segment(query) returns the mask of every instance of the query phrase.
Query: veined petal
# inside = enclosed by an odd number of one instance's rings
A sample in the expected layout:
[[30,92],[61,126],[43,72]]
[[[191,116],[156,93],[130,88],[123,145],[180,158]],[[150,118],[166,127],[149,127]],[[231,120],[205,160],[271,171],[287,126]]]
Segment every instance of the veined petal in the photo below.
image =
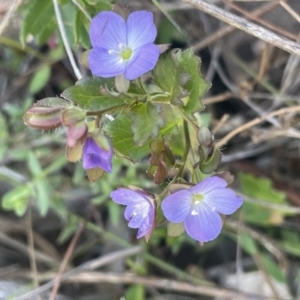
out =
[[227,182],[219,177],[217,176],[214,176],[207,178],[190,189],[190,191],[194,194],[200,194],[204,195],[212,190],[219,188],[224,188],[227,186]]
[[133,205],[145,202],[146,200],[148,203],[148,200],[143,196],[139,193],[129,189],[123,188],[118,188],[118,189],[112,192],[111,192],[110,196],[113,200],[115,202],[119,204],[126,205]]
[[138,232],[137,233],[137,238],[140,238],[146,235],[152,228],[154,220],[154,211],[152,211],[152,215],[150,211],[149,213],[149,217],[145,218],[143,222],[139,228]]
[[207,206],[203,203],[199,208],[196,213],[193,211],[187,216],[184,222],[185,228],[188,235],[194,239],[200,242],[207,242],[212,240],[216,238],[219,234],[221,230],[222,226],[222,221],[220,216],[217,212],[212,210]]
[[232,190],[223,188],[219,188],[212,190],[206,194],[205,194],[203,199],[203,203],[207,204],[211,209],[223,214],[231,214],[235,212],[242,204],[242,198],[239,197],[235,195],[235,194]]
[[149,12],[143,11],[138,11],[130,14],[127,21],[127,46],[133,50],[133,51],[146,44],[153,43],[157,35],[157,31],[153,21],[153,14]]
[[112,151],[107,151],[98,146],[92,138],[88,138],[85,143],[84,145],[83,152],[83,165],[84,169],[91,169],[97,167],[99,167],[107,172],[111,172],[112,167],[111,164],[112,155]]
[[188,191],[190,190],[181,190],[177,192],[168,196],[164,199],[161,205],[162,210],[164,215],[168,221],[175,223],[179,223],[183,222],[190,212],[192,205],[192,194]]
[[90,50],[88,58],[89,66],[93,75],[106,78],[113,77],[124,73],[126,64],[124,62],[119,55],[119,54],[113,52],[110,54],[107,49],[101,48],[94,48]]
[[113,12],[103,11],[93,18],[91,22],[90,31],[90,38],[92,46],[98,48],[104,48],[108,50],[118,50],[120,44],[125,45],[127,41],[126,39],[127,33],[125,20],[119,15]]
[[154,68],[157,62],[160,53],[159,48],[159,47],[153,44],[147,44],[137,49],[132,53],[132,57],[128,63],[125,70],[125,78],[128,80],[132,80],[137,78]]

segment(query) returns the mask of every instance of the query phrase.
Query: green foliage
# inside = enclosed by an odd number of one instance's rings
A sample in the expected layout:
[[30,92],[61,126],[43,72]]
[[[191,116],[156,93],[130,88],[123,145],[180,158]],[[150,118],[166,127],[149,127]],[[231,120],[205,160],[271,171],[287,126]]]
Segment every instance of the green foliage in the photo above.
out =
[[29,91],[31,94],[35,94],[42,90],[45,86],[49,80],[51,73],[51,69],[49,65],[44,65],[37,71],[31,79],[29,85]]
[[272,260],[267,256],[263,254],[260,254],[260,257],[262,261],[267,273],[276,280],[283,283],[286,283],[286,277],[281,268]]
[[144,285],[140,284],[135,284],[131,286],[127,289],[124,299],[127,300],[131,300],[135,299],[144,300],[145,298],[145,289]]
[[2,199],[2,208],[6,210],[12,210],[17,216],[21,216],[25,213],[27,208],[28,202],[32,193],[32,187],[28,184],[23,184],[25,185],[20,185],[14,188],[5,194]]
[[20,38],[23,45],[25,45],[27,37],[31,35],[36,38],[39,44],[43,43],[51,36],[55,29],[54,22],[55,18],[53,5],[52,0],[34,0],[27,3],[23,9],[25,14],[23,24],[21,28],[21,33]]
[[108,123],[105,128],[106,131],[112,140],[113,147],[120,157],[125,157],[135,162],[140,161],[144,157],[149,154],[150,154],[150,150],[148,145],[144,145],[140,147],[137,147],[133,139],[131,128],[131,118],[127,115],[123,114],[118,116],[115,120]]
[[157,138],[159,133],[159,128],[165,125],[164,121],[160,113],[161,108],[155,104],[155,106],[150,103],[141,104],[136,106],[132,108],[131,113],[132,111],[132,123],[131,127],[133,135],[133,139],[135,143],[139,146],[143,145],[150,137]]
[[75,86],[71,86],[62,93],[62,97],[68,100],[73,102],[78,105],[82,108],[91,111],[99,111],[119,106],[124,104],[124,98],[115,97],[107,92],[101,94],[101,89],[105,90],[110,89],[115,85],[113,79],[95,78],[89,77],[85,77],[77,82]]
[[[242,193],[255,199],[261,200],[271,204],[279,204],[286,205],[287,203],[285,199],[286,195],[282,192],[276,190],[272,187],[272,183],[270,179],[260,177],[259,179],[251,174],[246,174],[240,173],[239,178]],[[284,216],[288,214],[288,213],[270,208],[262,207],[261,205],[247,202],[244,202],[243,209],[244,213],[244,217],[247,222],[258,224],[268,225],[273,224],[280,224],[283,222]]]

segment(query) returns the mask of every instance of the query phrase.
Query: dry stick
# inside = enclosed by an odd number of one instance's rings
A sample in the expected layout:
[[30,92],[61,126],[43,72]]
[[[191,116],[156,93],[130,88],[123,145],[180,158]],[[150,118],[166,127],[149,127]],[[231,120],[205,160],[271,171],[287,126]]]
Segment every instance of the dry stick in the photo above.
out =
[[292,8],[292,7],[288,5],[285,1],[280,0],[280,5],[292,16],[300,23],[300,15],[295,12]]
[[52,290],[50,297],[50,300],[55,300],[59,289],[61,280],[69,260],[72,254],[80,236],[82,234],[84,227],[81,223],[76,233],[73,237],[69,246],[64,257],[59,269],[59,271],[55,279],[55,283]]
[[[28,255],[28,250],[27,246],[20,242],[11,238],[4,234],[0,232],[0,242],[13,248],[27,255]],[[36,260],[51,266],[55,265],[57,262],[55,259],[37,250],[35,252],[35,256]]]
[[216,18],[221,20],[247,33],[267,42],[284,50],[292,54],[300,56],[300,44],[294,42],[288,39],[283,38],[272,32],[264,28],[246,20],[238,16],[228,12],[218,7],[203,0],[182,0],[185,2],[206,13],[211,15]]
[[255,119],[237,128],[228,134],[217,143],[217,147],[221,147],[225,145],[228,141],[238,134],[262,122],[272,117],[288,113],[291,113],[300,111],[300,106],[292,106],[294,107],[289,107],[280,109],[272,112],[262,117],[258,118]]
[[[33,276],[34,287],[37,288],[39,287],[39,284],[37,272],[37,268],[35,256],[34,241],[33,237],[32,222],[32,215],[31,210],[32,210],[31,206],[29,206],[26,219],[26,228],[28,243],[28,249],[30,264],[31,269]],[[41,300],[40,296],[39,295],[36,299]]]
[[299,41],[299,36],[298,36],[268,22],[259,18],[258,16],[254,16],[246,10],[245,10],[238,6],[232,3],[231,1],[227,0],[223,0],[223,2],[227,4],[229,6],[245,15],[245,17],[246,17],[253,20],[258,22],[262,25],[283,35],[297,41],[298,39]]
[[235,96],[232,92],[227,92],[220,94],[216,96],[208,97],[203,99],[202,101],[204,105],[208,105],[220,102],[225,101],[232,97],[236,97]]
[[[165,291],[169,291],[192,294],[195,295],[205,295],[211,297],[223,299],[256,300],[273,300],[274,298],[258,295],[256,294],[244,293],[217,287],[209,287],[198,285],[194,285],[190,283],[162,278],[152,277],[144,277],[126,273],[87,272],[83,272],[80,274],[72,275],[66,279],[67,282],[76,283],[81,283],[94,284],[102,282],[113,284],[141,284],[145,286],[156,288]],[[52,274],[40,274],[40,277],[47,280],[52,278]],[[28,277],[28,273],[23,274],[19,272],[20,276]],[[14,300],[20,300],[18,298]]]
[[[236,28],[232,26],[229,25],[222,28],[216,32],[211,34],[207,37],[196,44],[192,47],[197,51],[198,51],[208,46],[213,43],[217,40],[222,38],[234,31],[236,30]],[[258,17],[261,16],[277,7],[279,4],[279,2],[271,2],[259,8],[248,14],[248,16],[254,17]]]
[[[117,259],[123,258],[140,253],[142,251],[141,247],[135,246],[137,247],[127,248],[123,250],[116,251],[96,259],[87,262],[67,272],[62,276],[61,281],[62,282],[68,278],[81,272],[89,270],[93,270],[113,262]],[[56,280],[51,280],[51,281],[41,286],[37,289],[29,292],[21,296],[14,298],[14,300],[26,300],[31,298],[42,293],[54,286]]]

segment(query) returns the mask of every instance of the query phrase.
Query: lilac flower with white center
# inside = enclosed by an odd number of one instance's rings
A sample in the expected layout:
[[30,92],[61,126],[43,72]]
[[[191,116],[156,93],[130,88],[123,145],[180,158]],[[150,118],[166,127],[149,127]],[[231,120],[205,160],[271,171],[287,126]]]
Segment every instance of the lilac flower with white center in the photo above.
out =
[[89,67],[94,75],[106,78],[112,77],[123,74],[127,80],[132,80],[137,78],[149,71],[153,69],[158,59],[160,52],[159,47],[153,44],[157,34],[156,28],[153,22],[153,17],[152,13],[144,11],[139,11],[131,13],[126,21],[119,15],[113,12],[104,11],[100,13],[92,19],[90,30],[90,38],[93,49],[91,49],[88,57]]
[[140,189],[133,190],[125,188],[118,188],[117,190],[113,191],[110,195],[114,202],[127,206],[124,213],[125,219],[129,222],[127,227],[134,228],[138,228],[137,237],[138,238],[145,236],[146,239],[148,239],[152,231],[155,219],[155,207],[153,198],[151,195]]
[[242,199],[236,195],[232,190],[228,189],[226,181],[216,176],[214,176],[204,180],[191,188],[178,191],[166,197],[163,201],[161,206],[163,213],[167,220],[173,223],[183,223],[187,234],[194,239],[200,242],[206,242],[215,239],[219,234],[222,228],[222,220],[219,213],[227,215],[234,213],[242,204]]
[[112,149],[110,144],[108,140],[104,141],[103,145],[104,143],[106,146],[106,150],[103,146],[101,147],[92,137],[88,137],[85,142],[83,149],[83,168],[86,169],[92,169],[98,167],[106,171],[107,172],[111,172],[112,170],[112,162],[111,164],[112,156]]

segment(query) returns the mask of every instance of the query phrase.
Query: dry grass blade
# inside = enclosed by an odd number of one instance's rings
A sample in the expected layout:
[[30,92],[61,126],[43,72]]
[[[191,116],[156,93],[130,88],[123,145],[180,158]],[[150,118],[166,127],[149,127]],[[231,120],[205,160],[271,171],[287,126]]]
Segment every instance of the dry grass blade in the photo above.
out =
[[285,38],[281,37],[274,33],[264,28],[246,20],[238,16],[228,12],[212,4],[202,0],[182,0],[187,3],[188,3],[198,9],[217,18],[218,19],[223,21],[258,38],[267,42],[292,54],[300,56],[300,46],[299,44]]

